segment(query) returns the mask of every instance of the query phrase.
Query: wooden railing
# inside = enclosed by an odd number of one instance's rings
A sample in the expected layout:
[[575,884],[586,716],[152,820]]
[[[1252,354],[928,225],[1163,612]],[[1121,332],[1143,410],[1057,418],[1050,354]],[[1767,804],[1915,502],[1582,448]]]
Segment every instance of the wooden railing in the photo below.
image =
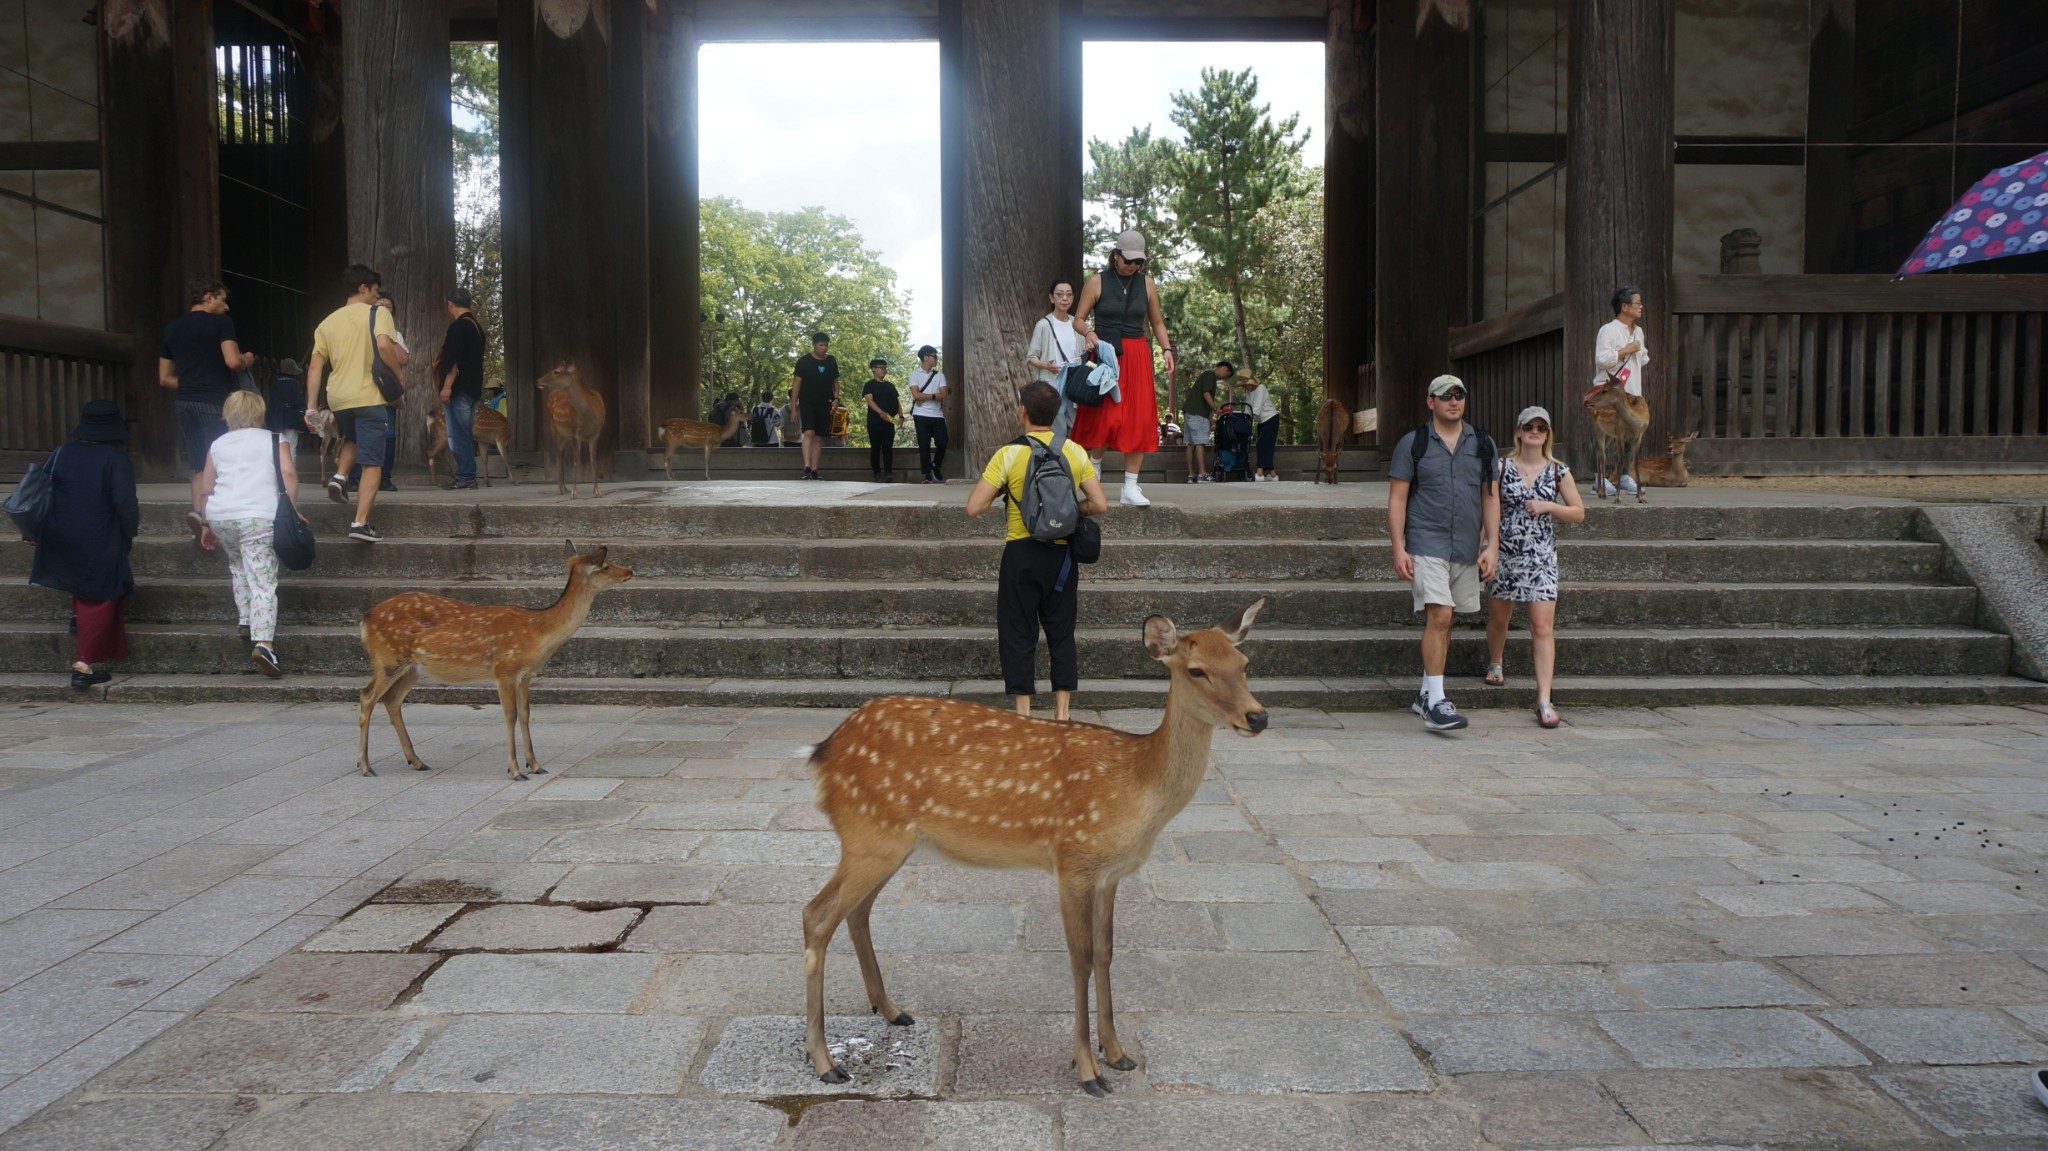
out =
[[1585,433],[1577,414],[1577,396],[1563,370],[1564,297],[1555,295],[1535,303],[1450,332],[1451,370],[1469,385],[1468,421],[1492,434],[1504,446],[1511,443],[1515,418],[1526,406],[1539,405],[1551,411],[1559,453],[1580,459],[1573,437]]
[[1808,471],[2000,470],[2048,465],[2048,433],[2042,399],[2043,313],[2048,310],[2048,276],[1929,276],[1898,282],[1883,276],[1762,276],[1697,277],[1673,282],[1671,365],[1676,427],[1700,432],[1689,459],[1697,472],[1730,474]]
[[45,453],[61,441],[75,425],[86,400],[119,397],[135,354],[130,336],[0,314],[0,453]]

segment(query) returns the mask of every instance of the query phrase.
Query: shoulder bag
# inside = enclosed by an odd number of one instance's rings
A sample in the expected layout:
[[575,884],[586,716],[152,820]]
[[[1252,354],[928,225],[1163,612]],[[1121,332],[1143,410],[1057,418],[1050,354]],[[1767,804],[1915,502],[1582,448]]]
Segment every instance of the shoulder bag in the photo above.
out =
[[376,319],[379,307],[373,304],[370,311],[370,340],[368,349],[372,377],[385,404],[392,405],[399,403],[405,393],[405,388],[397,373],[382,358],[377,340]]
[[61,450],[61,445],[48,459],[31,463],[4,504],[4,510],[15,525],[23,540],[32,542],[38,539],[49,517],[53,496],[52,468]]
[[293,571],[307,570],[314,562],[316,545],[312,530],[300,517],[285,488],[278,456],[279,436],[273,432],[271,439],[271,460],[276,478],[278,498],[273,530],[273,548],[282,568]]

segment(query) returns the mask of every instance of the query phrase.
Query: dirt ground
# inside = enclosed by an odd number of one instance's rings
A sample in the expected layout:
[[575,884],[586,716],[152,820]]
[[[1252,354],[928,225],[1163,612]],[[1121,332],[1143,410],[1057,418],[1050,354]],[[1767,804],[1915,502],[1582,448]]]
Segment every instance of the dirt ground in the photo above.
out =
[[1849,494],[1903,498],[1932,502],[1966,502],[2004,500],[2048,500],[2048,474],[2016,474],[2012,475],[1882,476],[1693,477],[1693,487]]

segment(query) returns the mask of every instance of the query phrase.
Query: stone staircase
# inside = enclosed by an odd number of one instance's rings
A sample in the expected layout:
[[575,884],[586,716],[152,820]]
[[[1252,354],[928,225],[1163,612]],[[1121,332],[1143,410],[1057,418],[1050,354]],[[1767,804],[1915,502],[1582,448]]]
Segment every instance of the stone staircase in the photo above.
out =
[[[344,510],[317,498],[308,506],[323,545],[315,571],[285,578],[279,648],[291,674],[276,682],[254,675],[238,636],[223,561],[191,546],[174,488],[152,488],[133,558],[139,588],[129,607],[131,654],[106,694],[128,700],[351,699],[367,674],[355,623],[373,602],[411,588],[482,601],[546,606],[562,586],[562,539],[607,543],[636,579],[599,597],[586,626],[554,657],[538,690],[550,698],[609,702],[845,705],[895,691],[1000,699],[992,621],[999,520],[961,515],[965,486],[622,483],[599,501],[570,501],[530,487],[481,495],[402,492],[379,505],[380,545],[347,542]],[[1559,609],[1560,704],[2048,702],[2048,687],[2009,675],[2009,638],[1977,626],[1977,590],[1950,579],[1942,545],[1925,540],[1920,510],[1909,503],[1725,502],[1694,490],[1646,506],[1598,507],[1560,543],[1568,584]],[[1155,507],[1107,516],[1104,560],[1086,573],[1081,597],[1080,668],[1090,707],[1157,704],[1166,683],[1137,641],[1140,620],[1154,612],[1206,626],[1260,595],[1270,599],[1250,645],[1259,696],[1271,706],[1403,707],[1414,693],[1418,641],[1407,586],[1393,578],[1378,485],[1160,487]],[[19,699],[62,695],[70,648],[62,596],[24,585],[28,548],[0,550],[0,695]],[[1532,699],[1525,632],[1510,642],[1508,688],[1479,685],[1485,645],[1475,618],[1454,637],[1450,668],[1461,707],[1524,706]],[[492,687],[427,685],[414,698],[490,703]]]

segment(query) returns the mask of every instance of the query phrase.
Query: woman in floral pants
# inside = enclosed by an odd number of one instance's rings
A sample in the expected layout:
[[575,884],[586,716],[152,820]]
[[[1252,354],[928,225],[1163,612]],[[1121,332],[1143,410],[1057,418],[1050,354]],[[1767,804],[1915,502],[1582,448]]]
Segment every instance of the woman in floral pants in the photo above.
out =
[[297,477],[290,452],[274,433],[264,429],[265,403],[255,392],[239,391],[227,400],[223,412],[229,431],[212,443],[200,479],[207,524],[199,545],[210,551],[217,545],[225,550],[229,565],[234,600],[245,638],[253,641],[251,661],[260,672],[273,678],[283,674],[274,646],[277,617],[279,566],[272,542],[279,480],[296,508]]

